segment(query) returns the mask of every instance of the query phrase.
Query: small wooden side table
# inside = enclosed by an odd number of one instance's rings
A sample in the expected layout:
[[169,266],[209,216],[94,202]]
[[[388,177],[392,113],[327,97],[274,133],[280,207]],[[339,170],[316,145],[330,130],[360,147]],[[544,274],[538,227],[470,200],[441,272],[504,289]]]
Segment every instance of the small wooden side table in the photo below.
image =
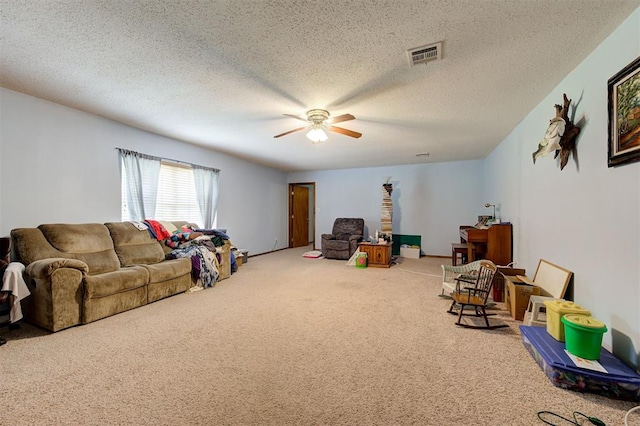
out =
[[359,251],[367,254],[368,266],[371,267],[377,267],[390,268],[392,261],[392,242],[384,243],[377,243],[377,244],[366,242],[361,242],[359,245]]

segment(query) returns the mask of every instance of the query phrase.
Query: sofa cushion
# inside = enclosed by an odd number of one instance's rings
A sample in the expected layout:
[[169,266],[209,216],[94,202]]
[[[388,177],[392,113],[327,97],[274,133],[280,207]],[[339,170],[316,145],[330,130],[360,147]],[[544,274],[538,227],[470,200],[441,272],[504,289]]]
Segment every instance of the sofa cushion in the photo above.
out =
[[64,253],[70,254],[72,258],[84,261],[89,266],[89,275],[115,271],[120,267],[120,263],[116,255],[111,237],[107,228],[101,224],[91,223],[93,224],[45,224],[38,226],[47,240],[54,248]]
[[153,264],[158,263],[164,260],[165,256],[164,250],[159,242],[151,236],[148,230],[139,230],[131,222],[110,222],[105,224],[110,234],[113,241],[115,250],[121,266],[125,267],[140,264]]
[[337,239],[335,240],[325,240],[324,243],[324,248],[328,250],[347,250],[347,252],[350,248],[350,244],[348,240],[341,240]]
[[338,240],[349,241],[349,240],[353,234],[345,233],[340,233],[335,236],[335,239]]
[[175,226],[172,222],[168,221],[164,221],[163,220],[159,221],[162,226],[171,234],[175,233],[179,228]]
[[189,274],[191,271],[191,261],[186,258],[178,258],[180,259],[166,260],[160,263],[148,265],[141,265],[149,272],[149,283],[157,283],[166,281]]
[[133,267],[120,268],[119,270],[92,276],[85,276],[85,298],[94,298],[107,296],[132,290],[146,285],[149,278],[149,274],[145,268],[141,266],[131,266]]
[[332,230],[332,234],[336,235],[338,234],[363,235],[364,225],[364,219],[360,218],[335,218],[334,225]]
[[45,237],[41,230],[37,228],[16,228],[11,231],[11,236],[15,250],[16,260],[26,265],[38,260],[50,258],[65,258],[74,259],[73,255],[61,251],[54,248]]
[[190,226],[194,228],[199,228],[199,226],[197,224],[188,222],[186,221],[173,221],[171,222],[177,229],[181,229],[184,226]]

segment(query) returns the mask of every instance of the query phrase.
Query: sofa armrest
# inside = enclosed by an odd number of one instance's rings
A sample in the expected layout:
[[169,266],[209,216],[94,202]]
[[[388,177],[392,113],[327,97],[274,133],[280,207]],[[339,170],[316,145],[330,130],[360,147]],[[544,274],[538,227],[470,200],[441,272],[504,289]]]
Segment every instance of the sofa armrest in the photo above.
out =
[[335,235],[331,234],[322,234],[321,237],[322,240],[333,240],[337,237]]
[[86,263],[76,259],[72,259],[51,257],[31,262],[25,268],[25,281],[32,295],[23,300],[23,312],[27,321],[53,332],[77,325],[82,324],[82,300],[84,291],[83,283],[89,269]]
[[75,269],[78,270],[84,274],[87,274],[89,270],[88,265],[84,262],[76,259],[58,258],[49,258],[35,261],[27,265],[25,272],[31,277],[39,279],[45,279],[49,277],[57,270],[63,268]]
[[363,237],[362,235],[352,235],[349,237],[349,241],[354,241],[354,240],[359,242],[360,241],[364,238]]

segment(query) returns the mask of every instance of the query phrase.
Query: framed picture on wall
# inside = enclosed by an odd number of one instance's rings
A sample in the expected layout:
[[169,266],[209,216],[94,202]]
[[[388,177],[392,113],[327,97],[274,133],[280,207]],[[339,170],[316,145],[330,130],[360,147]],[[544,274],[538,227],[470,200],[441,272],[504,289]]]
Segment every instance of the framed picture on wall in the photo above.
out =
[[608,80],[608,166],[612,167],[633,162],[640,161],[640,56]]

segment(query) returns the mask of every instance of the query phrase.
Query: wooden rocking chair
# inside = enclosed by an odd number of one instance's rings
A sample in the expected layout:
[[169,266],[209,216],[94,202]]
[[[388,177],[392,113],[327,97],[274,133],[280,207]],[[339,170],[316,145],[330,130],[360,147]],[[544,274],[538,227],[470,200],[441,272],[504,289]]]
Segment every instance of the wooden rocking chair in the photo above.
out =
[[[466,279],[463,276],[456,278],[456,289],[451,295],[453,300],[448,312],[454,315],[457,314],[458,318],[456,325],[469,328],[492,329],[508,327],[508,324],[490,325],[488,318],[491,314],[486,313],[487,302],[490,295],[494,277],[496,273],[497,267],[491,261],[485,260],[481,260],[479,271],[474,281]],[[486,326],[473,325],[461,322],[463,315],[468,316],[480,317],[484,318]],[[472,308],[473,313],[468,313],[464,311],[467,306]],[[458,312],[454,311],[458,308]]]

